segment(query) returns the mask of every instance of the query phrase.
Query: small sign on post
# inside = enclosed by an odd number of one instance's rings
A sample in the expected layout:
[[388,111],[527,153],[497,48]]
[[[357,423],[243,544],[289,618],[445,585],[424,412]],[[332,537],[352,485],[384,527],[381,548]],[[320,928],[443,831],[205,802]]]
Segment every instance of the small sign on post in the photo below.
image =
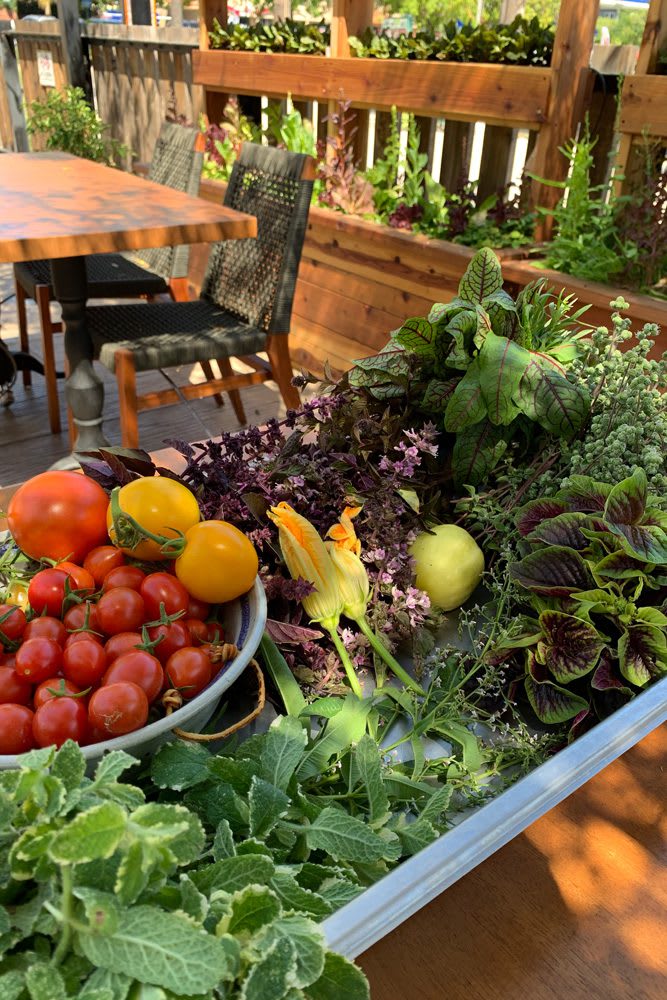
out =
[[55,87],[56,85],[54,70],[53,56],[50,50],[37,50],[37,61],[38,77],[40,85],[44,87]]

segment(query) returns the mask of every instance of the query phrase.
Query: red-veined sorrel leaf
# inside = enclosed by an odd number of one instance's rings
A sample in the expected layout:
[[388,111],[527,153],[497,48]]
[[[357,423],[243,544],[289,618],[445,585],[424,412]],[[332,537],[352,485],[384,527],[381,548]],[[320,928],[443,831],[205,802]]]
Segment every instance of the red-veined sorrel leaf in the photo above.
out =
[[434,333],[432,325],[426,318],[414,317],[406,320],[396,335],[396,340],[408,350],[420,354],[432,353]]
[[527,536],[530,543],[539,542],[550,545],[559,545],[578,550],[585,550],[589,545],[589,540],[583,532],[581,528],[592,528],[594,524],[593,520],[589,515],[576,512],[565,512],[544,521]]
[[568,506],[564,501],[551,498],[540,498],[529,502],[519,508],[516,514],[515,523],[520,535],[525,538],[542,522],[569,510]]
[[446,318],[450,314],[455,312],[465,306],[467,309],[467,303],[463,303],[460,298],[455,298],[447,303],[436,303],[432,306],[427,318],[430,323],[434,325]]
[[615,690],[622,694],[633,696],[634,692],[624,684],[622,680],[617,674],[610,656],[605,652],[601,657],[598,665],[591,679],[591,686],[594,690],[601,691]]
[[645,511],[647,491],[647,479],[643,470],[637,469],[632,475],[613,487],[607,498],[604,510],[604,518],[608,523],[620,525],[637,525],[642,519]]
[[564,722],[574,718],[580,713],[587,710],[589,706],[587,700],[548,680],[544,679],[544,669],[537,664],[533,652],[528,653],[528,671],[524,680],[526,694],[534,712],[541,721],[548,724],[555,724]]
[[482,248],[475,255],[470,262],[460,282],[458,292],[459,296],[467,302],[483,304],[484,300],[502,288],[502,274],[498,256],[489,248]]
[[409,374],[411,366],[410,357],[403,347],[391,341],[382,351],[375,355],[353,361],[354,367],[351,372],[350,377],[356,369],[377,371],[397,376]]
[[619,579],[646,578],[646,572],[652,568],[651,564],[643,563],[624,551],[620,550],[612,552],[599,561],[593,568],[593,575],[602,579]]
[[624,678],[639,687],[645,686],[650,680],[659,676],[667,671],[667,639],[664,633],[649,626],[632,627],[621,636],[618,643],[619,667]]
[[608,497],[612,488],[607,484],[598,482],[587,476],[577,475],[569,478],[568,486],[557,493],[556,498],[566,503],[570,509],[582,512],[596,512],[603,511]]
[[461,431],[457,436],[452,455],[452,469],[455,480],[460,484],[475,486],[484,480],[495,466],[507,446],[501,430],[485,420]]
[[588,416],[590,404],[589,394],[582,384],[571,382],[552,366],[546,364],[544,360],[533,354],[520,381],[517,398],[517,402],[525,414],[550,432],[560,436],[571,437],[578,432]]
[[645,562],[657,565],[667,565],[667,533],[660,527],[653,525],[609,524],[610,530],[619,537],[624,548],[627,552]]
[[594,582],[587,564],[576,550],[560,546],[553,546],[548,549],[540,550],[529,554],[518,562],[511,564],[510,571],[513,578],[526,589],[548,596],[566,596],[576,591],[592,589]]
[[573,616],[556,611],[544,611],[539,616],[544,638],[538,645],[536,655],[538,659],[558,682],[566,683],[586,675],[596,666],[604,645],[593,625]]
[[419,408],[431,413],[444,413],[447,407],[449,401],[458,384],[458,379],[441,380],[437,379],[432,379],[427,386]]
[[506,337],[500,337],[489,331],[478,355],[479,379],[489,418],[493,424],[507,425],[517,416],[520,411],[514,400],[523,374],[530,357],[530,353]]
[[451,433],[455,433],[480,422],[486,416],[486,407],[482,395],[482,391],[479,376],[479,361],[475,360],[471,363],[463,377],[459,382],[449,401],[445,414],[444,428]]

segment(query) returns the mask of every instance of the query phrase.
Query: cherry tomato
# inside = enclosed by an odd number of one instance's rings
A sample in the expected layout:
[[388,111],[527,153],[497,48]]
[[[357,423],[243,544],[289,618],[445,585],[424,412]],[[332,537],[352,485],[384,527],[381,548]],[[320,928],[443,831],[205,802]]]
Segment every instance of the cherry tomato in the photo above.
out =
[[78,596],[86,596],[95,592],[96,587],[94,578],[90,572],[83,567],[69,561],[64,561],[57,564],[56,568],[66,573],[70,579],[69,587],[71,591],[75,591]]
[[223,642],[225,637],[225,631],[222,625],[219,622],[213,621],[211,622],[207,622],[207,641],[213,644]]
[[105,650],[107,658],[107,662],[109,665],[121,655],[135,649],[142,644],[143,640],[140,632],[120,632],[110,637],[105,644]]
[[[184,485],[167,477],[143,477],[121,487],[118,497],[121,509],[151,533],[170,538],[177,537],[179,532],[184,534],[199,521],[200,514],[196,498]],[[162,553],[160,545],[151,540],[143,540],[133,549],[120,547],[123,552],[139,560],[152,561],[162,561],[170,558],[169,554]],[[109,505],[107,523],[111,540],[116,541]]]
[[71,471],[48,471],[30,479],[17,490],[9,504],[7,516],[9,529],[19,548],[32,558],[59,560],[70,558],[79,563],[91,549],[107,541],[106,515],[108,507],[108,497],[102,488],[90,478]]
[[190,636],[190,641],[189,645],[200,645],[208,642],[208,624],[197,618],[188,618],[183,621],[183,625],[188,629]]
[[[67,679],[62,677],[55,677],[43,681],[36,689],[34,693],[33,700],[35,710],[53,698],[80,694],[81,688]],[[80,698],[79,700],[86,704],[86,698]]]
[[153,648],[153,655],[164,665],[171,655],[179,649],[193,645],[190,632],[186,624],[180,620],[169,623],[150,627],[146,630],[151,641],[160,640]]
[[147,576],[141,584],[140,592],[144,600],[147,620],[159,620],[161,613],[161,605],[163,605],[167,615],[173,615],[187,610],[189,599],[189,595],[184,586],[173,576],[164,572],[156,572]]
[[32,724],[34,740],[39,747],[53,746],[60,747],[66,740],[71,739],[79,743],[84,743],[87,734],[88,724],[88,715],[86,706],[81,700],[67,697],[56,697],[45,702],[35,713]]
[[23,642],[16,653],[16,663],[15,668],[17,673],[34,684],[38,684],[47,679],[58,674],[62,666],[63,655],[61,647],[53,639],[45,638],[32,638]]
[[124,554],[113,545],[102,545],[93,549],[87,554],[83,564],[84,568],[91,574],[98,588],[101,587],[107,574],[112,570],[125,565],[126,560]]
[[63,621],[66,628],[69,632],[85,629],[91,632],[100,631],[96,604],[87,601],[71,607],[64,616]]
[[114,635],[121,632],[134,631],[140,629],[145,619],[145,611],[143,598],[137,591],[122,587],[116,587],[103,594],[97,605],[98,619],[101,630],[108,635]]
[[210,615],[210,606],[207,602],[198,600],[190,595],[187,611],[187,618],[204,620]]
[[21,754],[33,748],[35,744],[32,730],[33,712],[24,705],[6,703],[8,704],[0,704],[0,755],[10,755]]
[[106,739],[131,732],[144,727],[148,717],[149,703],[144,690],[136,683],[124,681],[102,686],[91,697],[88,708],[89,723],[92,728],[103,734]]
[[156,657],[143,650],[134,650],[119,656],[108,669],[103,680],[103,686],[125,681],[133,682],[142,688],[146,694],[149,703],[154,701],[163,689],[165,679],[161,663]]
[[23,610],[15,605],[5,604],[0,604],[0,641],[4,637],[11,642],[18,640],[23,634],[26,627],[27,622],[25,614]]
[[165,667],[165,672],[168,685],[179,690],[184,699],[189,700],[201,692],[209,683],[213,674],[211,660],[203,648],[187,647],[174,653],[169,659]]
[[29,705],[32,697],[32,685],[27,679],[16,673],[13,666],[2,664],[0,667],[0,703],[11,703],[25,705]]
[[82,687],[96,686],[102,680],[107,668],[107,661],[104,649],[99,643],[88,640],[73,644],[64,651],[63,658],[63,675],[69,680]]
[[103,591],[106,592],[111,589],[122,587],[139,591],[144,579],[146,575],[142,570],[137,567],[125,565],[111,570],[106,576],[103,585]]
[[63,650],[68,650],[71,646],[83,642],[93,642],[104,647],[103,638],[93,633],[83,631],[81,632],[73,632],[68,635],[63,645]]
[[186,532],[186,548],[176,561],[176,575],[189,593],[196,598],[211,603],[223,603],[234,599],[245,593],[252,587],[258,571],[258,557],[253,545],[244,533],[226,521],[203,521]]
[[31,580],[28,589],[29,604],[37,615],[45,614],[58,618],[62,617],[62,608],[65,595],[65,586],[67,579],[67,574],[62,570],[55,568],[48,568],[38,572]]
[[34,619],[27,624],[23,637],[24,642],[29,639],[38,638],[45,638],[52,639],[60,645],[64,645],[67,635],[65,624],[57,618],[50,616],[43,616]]

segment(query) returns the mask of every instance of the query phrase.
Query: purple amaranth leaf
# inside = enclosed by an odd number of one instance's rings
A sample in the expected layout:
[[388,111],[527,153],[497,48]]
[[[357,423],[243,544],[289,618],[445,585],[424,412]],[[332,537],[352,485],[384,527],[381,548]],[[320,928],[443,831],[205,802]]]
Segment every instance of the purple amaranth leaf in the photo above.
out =
[[652,627],[637,626],[631,628],[621,636],[618,643],[619,667],[624,678],[637,686],[642,687],[667,672],[667,638],[664,632]]
[[606,579],[621,579],[646,578],[646,564],[622,550],[609,553],[593,567],[594,576]]
[[286,622],[282,622],[271,619],[267,619],[266,624],[266,630],[269,635],[276,643],[291,644],[300,644],[304,642],[317,640],[323,637],[324,633],[319,630],[296,625]]
[[546,671],[544,667],[538,664],[533,653],[528,652],[527,672],[524,682],[526,694],[534,712],[541,721],[548,724],[556,724],[565,722],[576,717],[580,713],[589,709],[589,704],[585,699],[546,679]]
[[615,670],[614,665],[609,654],[605,651],[602,655],[594,673],[591,679],[591,686],[594,690],[604,692],[604,691],[613,690],[633,696],[634,692],[624,684],[622,679],[618,676]]
[[667,565],[667,531],[655,525],[609,524],[610,530],[621,539],[623,546],[628,553],[645,562],[660,565]]
[[598,482],[587,476],[577,475],[570,477],[568,486],[557,493],[556,498],[566,504],[570,510],[582,512],[600,512],[604,510],[606,501],[611,491],[611,487],[607,484]]
[[538,661],[544,665],[559,683],[568,683],[589,673],[596,665],[605,644],[600,638],[594,626],[579,618],[556,611],[545,611],[540,614],[539,620],[543,631],[543,640],[538,643],[536,654]]
[[597,721],[593,712],[587,708],[578,713],[574,719],[568,733],[568,743],[571,743],[593,727]]
[[642,469],[638,469],[632,475],[613,487],[607,498],[604,510],[604,517],[606,521],[614,525],[636,525],[640,523],[645,512],[647,492],[647,483],[646,476]]
[[576,512],[566,512],[544,521],[527,536],[529,542],[533,543],[538,542],[549,545],[565,546],[579,551],[587,548],[590,543],[588,537],[582,532],[582,528],[594,529],[595,525],[594,521],[589,515]]
[[515,520],[516,527],[522,537],[527,537],[539,525],[544,521],[566,512],[570,509],[565,501],[552,498],[539,499],[528,502],[518,509]]
[[587,564],[577,551],[561,546],[553,546],[547,549],[531,553],[518,562],[512,563],[510,567],[512,578],[524,588],[546,596],[566,596],[576,591],[593,589],[595,582]]

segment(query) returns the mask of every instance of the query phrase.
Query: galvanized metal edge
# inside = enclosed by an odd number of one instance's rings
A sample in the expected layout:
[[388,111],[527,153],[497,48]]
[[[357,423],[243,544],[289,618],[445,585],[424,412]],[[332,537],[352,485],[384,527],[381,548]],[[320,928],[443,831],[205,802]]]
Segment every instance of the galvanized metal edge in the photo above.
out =
[[322,925],[329,947],[352,959],[358,956],[525,829],[667,719],[667,682],[667,677],[643,693],[473,814],[324,921]]

